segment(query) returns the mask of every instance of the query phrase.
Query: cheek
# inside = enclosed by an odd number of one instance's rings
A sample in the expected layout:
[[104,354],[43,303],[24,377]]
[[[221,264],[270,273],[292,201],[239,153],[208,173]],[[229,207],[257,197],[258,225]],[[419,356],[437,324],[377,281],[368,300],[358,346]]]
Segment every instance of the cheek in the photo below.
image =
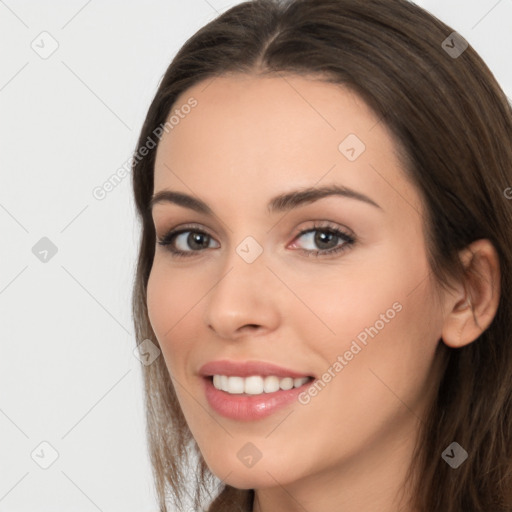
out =
[[197,265],[189,268],[180,268],[176,265],[169,264],[165,254],[155,255],[155,260],[147,283],[147,297],[148,317],[159,344],[168,369],[172,375],[180,380],[185,376],[186,371],[190,369],[188,365],[190,358],[197,349],[198,341],[201,337],[198,332],[202,327],[205,298],[216,282],[214,273],[211,268],[205,265],[200,269]]
[[381,286],[366,298],[360,295],[354,296],[354,302],[345,300],[336,321],[333,317],[331,322],[338,335],[322,347],[322,354],[328,363],[326,371],[342,356],[341,364],[334,368],[337,378],[332,380],[332,385],[325,397],[326,402],[340,402],[345,404],[347,415],[354,420],[353,428],[357,430],[361,418],[366,418],[368,425],[385,424],[397,412],[408,414],[408,410],[420,412],[425,403],[432,378],[432,367],[441,332],[442,318],[435,301],[432,289],[428,279],[414,288],[407,279],[404,286],[387,286],[380,282]]
[[[188,343],[174,343],[173,340],[181,340],[187,337],[185,330],[188,324],[187,319],[198,300],[199,288],[185,278],[185,273],[170,269],[162,262],[156,258],[149,277],[147,287],[147,298],[148,316],[152,327],[161,348],[169,369],[172,371],[171,362],[175,361],[175,356],[180,357],[180,347],[187,347]],[[172,351],[173,358],[168,357]]]
[[341,266],[335,273],[332,268],[326,268],[316,272],[313,280],[310,273],[297,274],[294,269],[282,270],[283,279],[300,297],[301,301],[288,299],[282,302],[283,318],[290,320],[294,329],[301,333],[301,339],[312,345],[313,350],[331,359],[349,348],[352,340],[357,339],[364,345],[377,331],[380,338],[394,323],[395,329],[402,325],[399,319],[409,315],[416,316],[423,308],[422,299],[418,302],[411,292],[420,282],[419,275],[428,274],[424,266],[420,264],[411,269],[411,262],[402,265],[390,259],[380,258],[361,266],[353,265]]
[[201,295],[201,287],[197,272],[188,272],[181,269],[176,269],[169,265],[164,256],[156,255],[147,285],[147,304],[150,321],[157,336],[168,337],[170,333],[180,328],[179,322],[192,310],[199,300]]
[[[155,262],[152,268],[147,285],[147,300],[148,316],[153,329],[160,343],[164,341],[163,336],[166,331],[172,327],[172,318],[174,315],[175,305],[172,299],[174,297],[173,290],[174,286],[172,281],[166,273],[162,271],[159,265]],[[168,287],[171,286],[171,291]]]
[[[377,378],[372,370],[394,389],[406,396],[411,397],[407,388],[412,384],[420,387],[427,378],[440,337],[442,326],[441,311],[436,302],[427,262],[421,244],[417,244],[416,248],[409,251],[392,246],[383,250],[363,266],[323,277],[317,274],[314,287],[302,287],[309,292],[303,295],[304,301],[315,315],[304,312],[293,317],[300,320],[300,330],[303,334],[302,339],[307,340],[310,351],[316,355],[321,371],[328,371],[338,360],[338,356],[344,356],[343,369],[337,364],[337,375],[343,373],[345,385],[360,386],[356,383]],[[382,393],[390,393],[381,383]]]

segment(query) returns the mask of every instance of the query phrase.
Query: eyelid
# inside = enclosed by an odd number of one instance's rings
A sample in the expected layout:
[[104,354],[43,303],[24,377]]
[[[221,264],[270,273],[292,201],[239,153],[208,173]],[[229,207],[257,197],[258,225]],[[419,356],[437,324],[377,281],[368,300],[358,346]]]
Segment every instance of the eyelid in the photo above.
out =
[[[330,229],[338,231],[341,231],[349,237],[356,238],[355,233],[345,225],[326,220],[320,221],[308,221],[313,223],[311,226],[304,228],[305,227],[297,228],[295,233],[292,237],[292,242],[299,236],[315,230],[325,229],[324,230]],[[211,233],[208,228],[205,228],[202,224],[196,223],[184,223],[186,224],[176,226],[169,229],[165,230],[163,236],[157,237],[161,240],[166,238],[171,233],[175,235],[184,231],[191,230],[191,231],[196,230],[199,232],[203,232],[212,238],[216,238]]]
[[312,231],[319,230],[327,230],[340,231],[347,236],[355,239],[356,237],[355,233],[347,226],[339,223],[335,223],[331,221],[327,220],[321,220],[317,221],[308,221],[312,223],[309,227],[304,227],[298,228],[294,236],[293,241],[299,236]]
[[[171,232],[175,233],[179,231],[190,230],[195,230],[203,232],[213,237],[209,229],[204,226],[205,225],[198,223],[193,222],[189,223],[178,224],[170,228],[162,229],[163,233],[163,237],[167,236]],[[155,232],[158,237],[158,231],[155,227]]]
[[[156,236],[158,237],[158,232],[162,231],[162,236],[164,237],[172,231],[179,231],[187,229],[201,231],[215,239],[217,237],[213,233],[217,232],[219,237],[223,237],[227,235],[227,231],[231,231],[230,227],[225,228],[221,223],[217,223],[214,218],[212,220],[213,228],[207,227],[208,223],[208,220],[203,220],[179,223],[179,217],[173,217],[169,218],[163,217],[161,222],[153,221]],[[161,224],[161,228],[157,229],[157,224]],[[203,216],[199,213],[199,219]],[[167,228],[169,225],[172,227]]]

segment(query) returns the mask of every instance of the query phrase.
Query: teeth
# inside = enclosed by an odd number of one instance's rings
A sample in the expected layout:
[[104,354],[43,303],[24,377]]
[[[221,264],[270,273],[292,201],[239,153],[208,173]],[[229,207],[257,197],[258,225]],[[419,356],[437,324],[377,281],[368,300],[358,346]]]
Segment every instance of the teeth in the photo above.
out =
[[271,393],[280,390],[288,390],[302,386],[310,380],[308,377],[294,379],[290,377],[280,378],[276,376],[269,376],[265,377],[259,376],[252,376],[245,378],[237,376],[213,375],[213,384],[215,388],[231,394],[240,394],[244,393],[252,395],[256,395],[264,393]]
[[269,376],[264,379],[264,381],[263,388],[265,393],[269,393],[277,391],[280,389],[280,380],[278,377],[274,376]]
[[231,393],[238,394],[243,393],[244,391],[244,379],[241,377],[234,376],[230,376],[229,378],[228,376],[228,381],[227,388],[233,392]]
[[[264,387],[264,381],[262,377],[256,376],[252,376],[245,379],[240,378],[240,380],[245,381],[243,389],[245,393],[254,395],[263,393]],[[231,388],[228,390],[231,391]]]

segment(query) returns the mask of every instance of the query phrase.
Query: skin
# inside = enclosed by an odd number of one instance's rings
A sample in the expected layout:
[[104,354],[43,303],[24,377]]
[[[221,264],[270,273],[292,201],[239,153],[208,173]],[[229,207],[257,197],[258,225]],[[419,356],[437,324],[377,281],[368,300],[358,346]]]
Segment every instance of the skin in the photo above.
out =
[[[210,245],[189,257],[175,258],[166,247],[158,245],[149,279],[147,300],[149,315],[187,423],[210,470],[230,486],[256,489],[254,511],[267,512],[278,510],[320,512],[336,510],[347,512],[412,512],[403,483],[426,406],[439,376],[435,354],[440,342],[457,348],[473,341],[488,326],[496,310],[499,296],[497,255],[487,240],[478,242],[460,257],[481,271],[481,280],[455,284],[454,290],[438,294],[428,267],[424,237],[424,209],[420,196],[403,171],[392,135],[358,96],[343,88],[307,77],[231,75],[195,85],[178,98],[175,108],[194,96],[199,104],[162,138],[157,150],[154,191],[172,190],[194,195],[208,204],[215,215],[206,215],[169,202],[156,203],[152,211],[157,237],[190,222],[211,235]],[[205,362],[222,359],[267,361],[320,378],[350,346],[360,332],[373,325],[398,301],[402,308],[306,406],[296,402],[264,419],[244,423],[224,418],[208,407],[198,370]],[[369,196],[380,208],[352,198],[332,196],[284,212],[270,213],[266,206],[271,196],[305,187],[341,184]],[[357,241],[338,254],[311,257],[300,251],[326,248],[300,232],[328,220],[330,226],[350,229]],[[349,161],[337,148],[348,134],[356,134],[367,148],[355,161]],[[261,255],[250,265],[237,254],[236,247],[249,235],[264,249]],[[248,469],[236,454],[249,441],[262,453],[262,459]],[[178,248],[192,251],[184,236]]]

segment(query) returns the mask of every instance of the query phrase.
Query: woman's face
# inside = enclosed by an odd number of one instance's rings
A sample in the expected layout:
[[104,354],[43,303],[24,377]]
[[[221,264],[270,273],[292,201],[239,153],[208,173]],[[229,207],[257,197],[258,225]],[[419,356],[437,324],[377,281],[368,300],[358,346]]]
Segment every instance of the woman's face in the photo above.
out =
[[[164,239],[169,231],[183,231],[157,247],[148,285],[149,316],[188,425],[210,469],[225,482],[238,488],[268,488],[347,471],[379,469],[379,478],[388,478],[381,465],[401,467],[408,458],[435,380],[433,361],[442,330],[443,312],[432,286],[423,235],[423,207],[417,190],[406,179],[389,132],[357,95],[332,84],[297,76],[256,78],[247,76],[226,76],[196,85],[182,94],[172,109],[176,116],[161,139],[156,156],[154,194],[169,191],[193,197],[195,202],[162,196],[154,202],[152,213],[158,240]],[[325,193],[335,187],[348,193]],[[172,253],[173,249],[186,252],[181,256]]]

